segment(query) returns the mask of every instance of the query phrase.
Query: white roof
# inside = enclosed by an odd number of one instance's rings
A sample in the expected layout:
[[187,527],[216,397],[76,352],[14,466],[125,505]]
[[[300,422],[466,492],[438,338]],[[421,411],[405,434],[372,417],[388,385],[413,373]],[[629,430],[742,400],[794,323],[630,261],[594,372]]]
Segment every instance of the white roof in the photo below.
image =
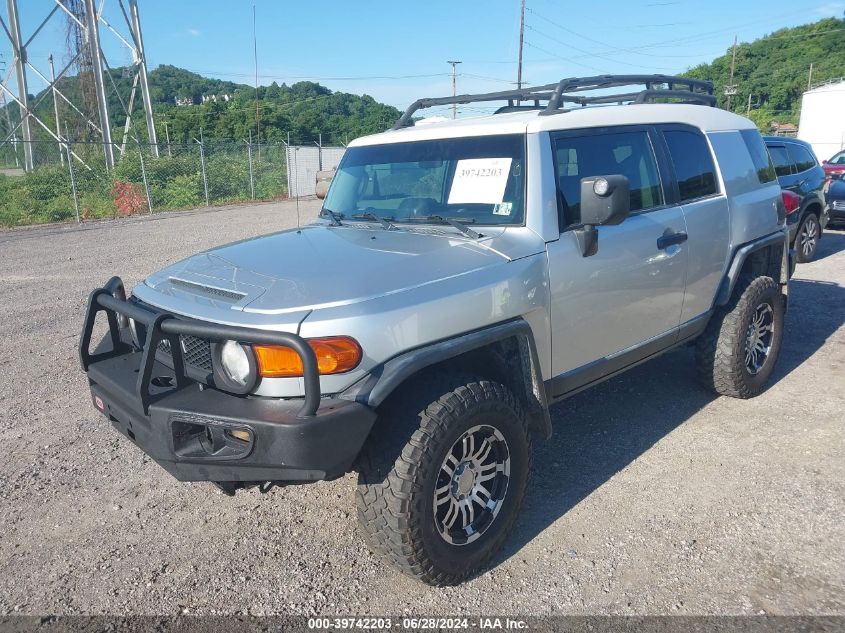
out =
[[804,92],[804,95],[811,94],[831,92],[838,92],[845,91],[845,80],[842,81],[826,83],[816,87]]
[[350,147],[432,139],[503,134],[530,133],[619,125],[653,124],[660,123],[683,123],[697,127],[705,132],[744,129],[756,129],[755,123],[746,118],[718,108],[700,105],[680,104],[637,104],[580,108],[547,116],[540,116],[539,111],[526,111],[457,119],[389,131],[356,139],[350,143]]

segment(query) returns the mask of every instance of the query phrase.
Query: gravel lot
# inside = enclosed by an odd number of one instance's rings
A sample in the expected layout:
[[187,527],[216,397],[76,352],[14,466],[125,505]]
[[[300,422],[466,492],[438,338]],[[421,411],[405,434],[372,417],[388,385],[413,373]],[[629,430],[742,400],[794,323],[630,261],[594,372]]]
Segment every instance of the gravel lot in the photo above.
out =
[[[378,564],[355,531],[353,474],[334,482],[225,496],[208,484],[179,484],[111,429],[90,403],[85,379],[77,364],[76,345],[87,293],[116,272],[131,286],[155,269],[206,247],[295,225],[297,212],[289,202],[85,225],[15,230],[0,235],[0,613],[175,614],[179,613],[392,614],[844,614],[845,605],[845,233],[830,232],[821,243],[819,261],[799,267],[792,285],[784,348],[772,387],[753,402],[713,397],[697,385],[689,349],[664,356],[553,408],[555,436],[537,447],[534,478],[518,528],[494,568],[459,588],[427,588]],[[302,218],[314,216],[316,203],[302,204]]]

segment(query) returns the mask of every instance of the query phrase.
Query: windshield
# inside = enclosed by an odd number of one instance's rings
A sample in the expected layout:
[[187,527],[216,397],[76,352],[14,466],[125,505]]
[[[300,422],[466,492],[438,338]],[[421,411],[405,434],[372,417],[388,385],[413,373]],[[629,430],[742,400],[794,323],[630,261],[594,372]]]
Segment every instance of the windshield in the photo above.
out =
[[412,222],[447,224],[448,220],[482,225],[523,224],[525,183],[524,134],[444,139],[348,148],[339,166],[324,203],[324,210],[329,210],[342,219],[362,219],[371,214],[395,223]]

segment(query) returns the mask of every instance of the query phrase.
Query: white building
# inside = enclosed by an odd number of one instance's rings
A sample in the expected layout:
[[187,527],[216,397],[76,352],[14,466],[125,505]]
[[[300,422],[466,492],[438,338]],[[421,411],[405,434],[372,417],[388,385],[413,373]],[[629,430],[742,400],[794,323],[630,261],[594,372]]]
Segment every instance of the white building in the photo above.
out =
[[845,79],[834,83],[830,83],[811,89],[803,94],[798,134],[798,138],[811,144],[819,160],[824,160],[828,159],[841,149],[845,149]]

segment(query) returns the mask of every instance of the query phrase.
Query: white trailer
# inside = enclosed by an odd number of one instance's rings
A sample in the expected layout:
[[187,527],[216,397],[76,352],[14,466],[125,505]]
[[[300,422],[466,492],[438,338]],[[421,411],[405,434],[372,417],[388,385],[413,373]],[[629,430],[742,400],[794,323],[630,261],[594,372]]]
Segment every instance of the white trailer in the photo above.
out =
[[798,138],[810,143],[820,161],[828,159],[841,149],[845,149],[845,79],[811,89],[803,94],[799,125]]

